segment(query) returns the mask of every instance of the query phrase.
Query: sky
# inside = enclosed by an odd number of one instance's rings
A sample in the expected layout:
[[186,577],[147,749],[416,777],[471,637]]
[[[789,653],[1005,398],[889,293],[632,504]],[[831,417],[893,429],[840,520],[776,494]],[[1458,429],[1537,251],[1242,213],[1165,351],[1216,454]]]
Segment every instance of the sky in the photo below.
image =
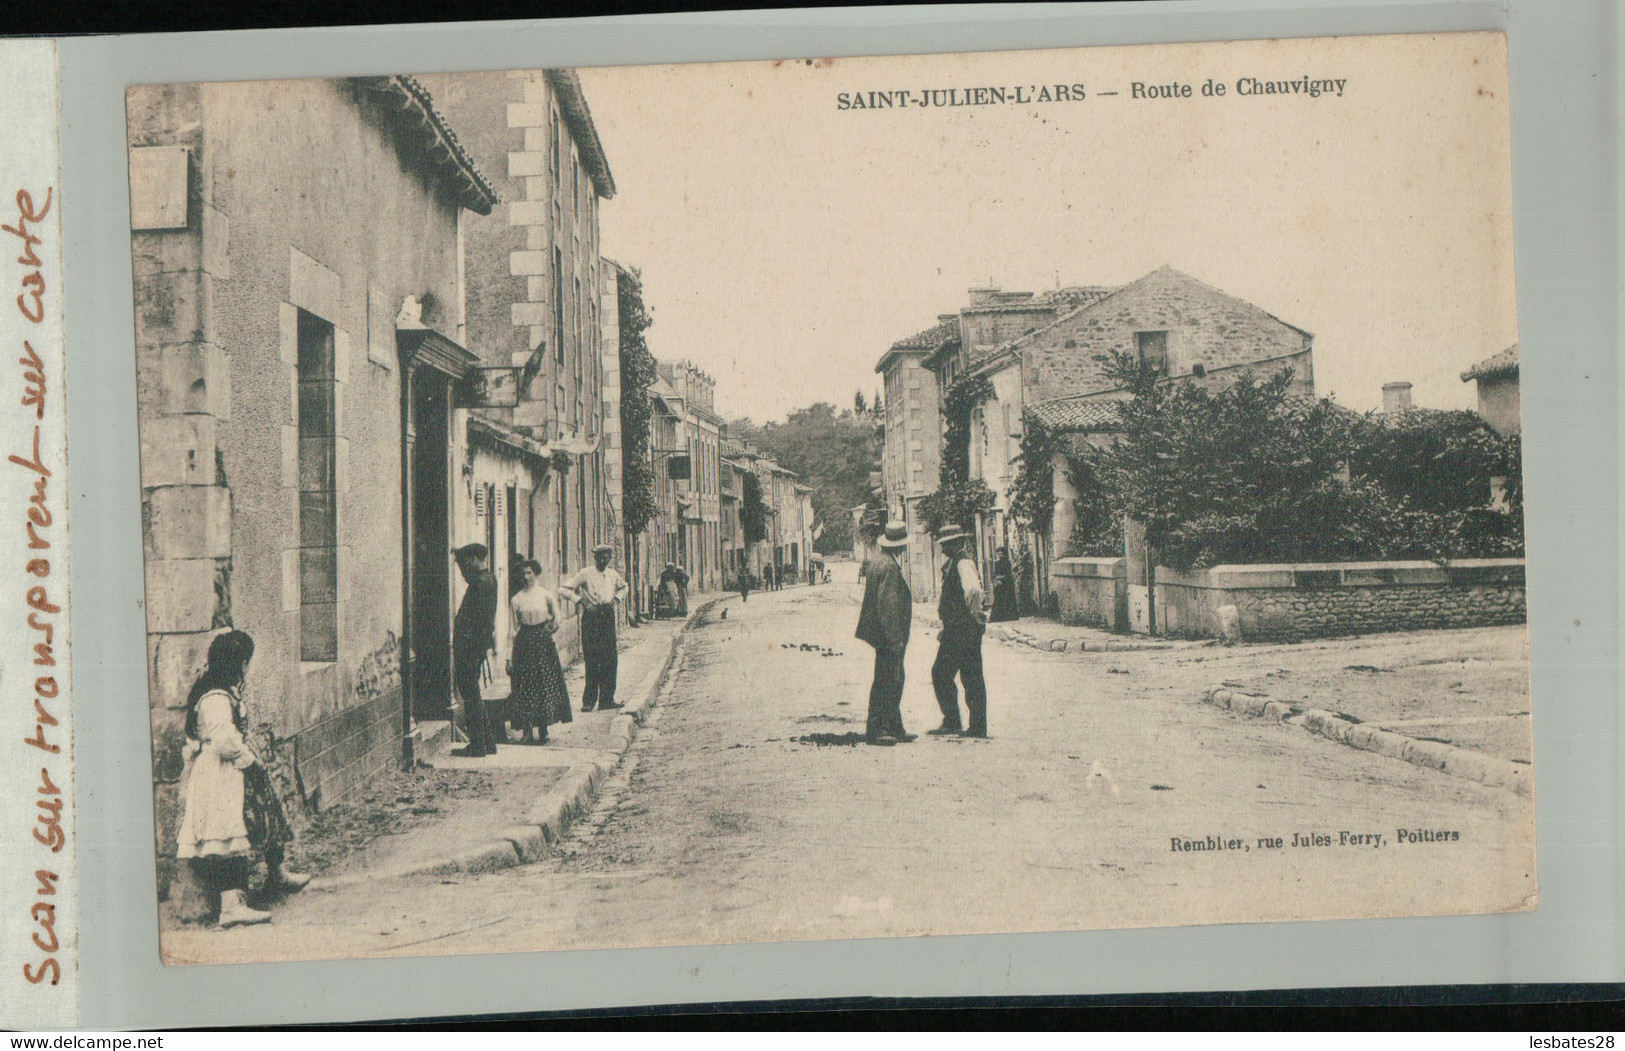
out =
[[[579,72],[618,190],[600,209],[604,254],[641,271],[654,322],[647,339],[659,358],[688,358],[716,378],[718,411],[765,422],[819,400],[849,407],[856,389],[871,397],[881,384],[873,367],[890,344],[961,308],[971,286],[1036,291],[1077,284],[1120,285],[1167,264],[1314,333],[1316,390],[1360,411],[1380,406],[1383,382],[1411,381],[1416,405],[1470,409],[1476,394],[1458,373],[1517,340],[1513,292],[1511,195],[1505,42],[1500,34],[1451,34],[778,62],[586,69]],[[1237,94],[1242,81],[1343,81],[1341,93]],[[839,96],[906,90],[912,105],[842,110]],[[992,85],[1005,88],[1006,104],[918,106]],[[1044,85],[1068,85],[1067,100],[1036,101]],[[1171,97],[1135,97],[1135,85],[1172,86]],[[1203,94],[1206,82],[1225,86],[1224,96]]]

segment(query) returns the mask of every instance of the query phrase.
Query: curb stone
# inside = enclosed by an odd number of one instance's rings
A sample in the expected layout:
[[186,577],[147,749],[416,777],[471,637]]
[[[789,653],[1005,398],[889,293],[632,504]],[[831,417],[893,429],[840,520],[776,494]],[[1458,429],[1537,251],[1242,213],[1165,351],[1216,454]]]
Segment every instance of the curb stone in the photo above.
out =
[[625,710],[611,721],[608,747],[592,761],[575,765],[531,807],[522,824],[501,831],[495,839],[448,858],[432,859],[385,871],[360,871],[313,879],[306,891],[333,891],[384,880],[491,872],[543,860],[577,819],[590,812],[604,782],[623,759],[649,707],[664,690],[676,661],[681,640],[694,623],[714,606],[730,596],[722,594],[696,604],[682,627],[673,636],[665,659],[656,672],[646,678],[637,697],[625,703]]
[[1526,798],[1533,791],[1530,766],[1441,742],[1425,741],[1366,724],[1352,723],[1336,714],[1322,709],[1302,708],[1274,700],[1259,692],[1243,689],[1232,683],[1221,683],[1202,690],[1201,701],[1242,714],[1296,725],[1325,738],[1361,750],[1373,752],[1492,787],[1506,788]]
[[[1178,644],[1173,642],[1148,640],[1143,641],[1113,640],[1091,643],[1086,639],[1058,638],[1041,638],[1019,629],[988,627],[987,638],[1011,644],[1023,645],[1035,649],[1053,652],[1098,653],[1107,652],[1157,651],[1178,648]],[[927,618],[927,626],[935,626],[935,621]]]

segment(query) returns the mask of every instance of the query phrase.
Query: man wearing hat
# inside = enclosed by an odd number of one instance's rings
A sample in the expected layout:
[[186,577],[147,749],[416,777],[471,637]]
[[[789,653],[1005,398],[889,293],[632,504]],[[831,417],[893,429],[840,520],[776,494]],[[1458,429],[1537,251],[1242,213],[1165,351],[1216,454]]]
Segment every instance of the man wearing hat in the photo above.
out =
[[585,567],[560,586],[560,595],[576,600],[580,609],[580,630],[586,681],[581,710],[587,712],[621,708],[614,698],[617,681],[618,661],[615,603],[627,594],[629,586],[624,578],[609,566],[614,550],[610,544],[600,544],[593,548],[594,566]]
[[[987,617],[983,604],[983,592],[975,562],[969,555],[968,535],[957,525],[946,525],[936,537],[946,555],[938,611],[942,627],[939,637],[939,650],[932,668],[933,687],[943,716],[942,726],[928,732],[933,735],[957,734],[968,737],[987,737],[986,690],[982,667],[981,645]],[[962,728],[955,678],[956,674],[963,684],[970,722]]]
[[904,656],[909,638],[912,616],[912,594],[896,556],[909,543],[906,524],[889,522],[878,542],[877,549],[864,565],[865,593],[855,636],[875,648],[875,672],[870,694],[866,731],[867,743],[877,745],[890,745],[915,740],[915,735],[906,734],[900,710],[904,681]]
[[456,756],[478,758],[496,753],[496,736],[481,693],[481,674],[486,655],[494,646],[494,629],[498,595],[497,582],[488,567],[489,552],[485,545],[473,542],[452,552],[467,586],[454,619],[453,634],[453,659],[454,687],[463,704],[465,726],[468,738],[467,746],[453,751]]

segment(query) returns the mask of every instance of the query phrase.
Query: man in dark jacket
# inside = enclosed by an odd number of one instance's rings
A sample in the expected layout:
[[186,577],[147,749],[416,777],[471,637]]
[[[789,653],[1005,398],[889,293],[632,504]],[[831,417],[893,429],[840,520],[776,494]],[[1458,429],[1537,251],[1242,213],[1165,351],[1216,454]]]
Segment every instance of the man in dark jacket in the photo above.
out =
[[[942,725],[928,733],[935,735],[955,734],[966,737],[987,737],[986,688],[983,674],[981,646],[987,618],[983,602],[984,595],[975,562],[968,554],[968,536],[958,526],[948,525],[939,534],[938,541],[947,557],[944,567],[938,612],[942,627],[939,637],[939,650],[932,669],[933,686],[943,717]],[[955,678],[956,674],[963,684],[970,723],[962,729]]]
[[476,543],[457,549],[454,554],[467,588],[455,617],[453,631],[453,656],[454,688],[462,701],[468,742],[465,748],[454,750],[454,756],[480,758],[496,752],[496,735],[482,696],[481,676],[486,654],[494,648],[494,625],[498,598],[496,582],[487,565],[489,553],[485,545]]
[[911,592],[896,556],[908,543],[907,526],[893,522],[887,526],[876,551],[864,565],[865,593],[855,636],[875,648],[875,672],[870,694],[866,733],[867,743],[875,745],[893,745],[914,740],[916,735],[908,734],[904,728],[900,708],[904,684],[904,657],[910,633],[912,614]]

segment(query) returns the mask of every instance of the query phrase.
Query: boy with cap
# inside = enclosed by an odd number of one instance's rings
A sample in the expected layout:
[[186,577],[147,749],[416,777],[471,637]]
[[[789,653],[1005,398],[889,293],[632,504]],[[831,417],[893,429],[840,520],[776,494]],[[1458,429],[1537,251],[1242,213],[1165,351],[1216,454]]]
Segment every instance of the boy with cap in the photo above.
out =
[[580,608],[580,631],[586,682],[581,708],[582,712],[617,709],[623,707],[614,700],[618,667],[615,603],[627,594],[629,586],[625,579],[609,565],[614,549],[610,544],[600,544],[593,548],[594,566],[585,567],[560,586],[560,594],[577,602]]
[[487,565],[489,553],[485,545],[473,542],[452,552],[467,586],[456,614],[453,629],[453,666],[455,691],[462,701],[468,742],[465,748],[454,750],[452,755],[477,758],[495,754],[496,738],[481,692],[481,674],[486,654],[494,648],[494,630],[497,605],[497,584]]

